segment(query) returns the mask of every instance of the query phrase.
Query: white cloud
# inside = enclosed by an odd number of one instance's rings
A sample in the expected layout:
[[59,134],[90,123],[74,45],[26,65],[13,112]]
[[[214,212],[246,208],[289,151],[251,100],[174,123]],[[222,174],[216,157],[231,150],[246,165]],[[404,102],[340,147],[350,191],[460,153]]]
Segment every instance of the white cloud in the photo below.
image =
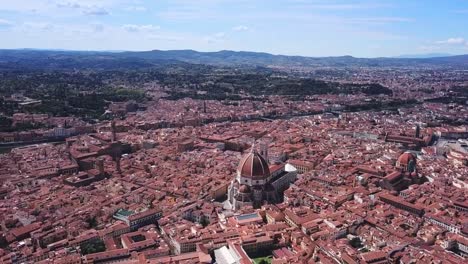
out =
[[446,40],[436,41],[435,44],[440,45],[461,46],[465,47],[463,48],[468,48],[468,40],[465,39],[461,37],[453,37],[455,38],[450,38]]
[[57,7],[62,8],[71,8],[78,9],[83,7],[82,5],[77,2],[70,2],[72,1],[68,2],[68,1],[66,2],[57,2],[56,5]]
[[249,30],[249,27],[241,25],[235,27],[233,27],[232,30],[237,31],[245,31]]
[[150,31],[154,31],[160,29],[160,27],[155,25],[139,25],[131,24],[127,24],[122,26],[123,29],[129,32],[133,32]]
[[77,1],[67,1],[65,2],[59,2],[55,5],[59,8],[75,9],[80,11],[82,14],[96,16],[103,16],[111,14],[108,10],[101,6],[94,5],[90,4],[84,4]]
[[105,16],[110,14],[110,12],[103,8],[95,7],[91,7],[93,8],[84,9],[82,12],[83,14],[95,16]]
[[432,47],[436,46],[442,48],[442,47],[445,48],[449,47],[449,46],[453,48],[459,48],[468,49],[468,40],[462,37],[453,37],[445,40],[436,41],[430,46]]
[[439,41],[435,42],[438,44],[442,44],[457,45],[466,44],[468,43],[465,39],[460,37],[455,37],[457,38],[450,38],[446,40]]
[[8,27],[13,26],[13,23],[9,21],[4,19],[0,19],[0,27]]

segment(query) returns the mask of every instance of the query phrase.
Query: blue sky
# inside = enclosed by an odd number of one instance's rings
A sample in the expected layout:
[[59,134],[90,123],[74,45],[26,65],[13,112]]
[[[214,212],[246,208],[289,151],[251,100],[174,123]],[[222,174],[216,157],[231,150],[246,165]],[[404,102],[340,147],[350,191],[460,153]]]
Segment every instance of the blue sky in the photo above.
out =
[[441,53],[468,54],[468,0],[384,0],[380,1],[328,0],[104,0],[0,0],[0,48],[26,48],[92,50],[112,50],[193,49],[201,51],[234,50],[260,51],[278,54],[316,56],[327,56],[350,55],[361,57],[396,56],[403,54]]

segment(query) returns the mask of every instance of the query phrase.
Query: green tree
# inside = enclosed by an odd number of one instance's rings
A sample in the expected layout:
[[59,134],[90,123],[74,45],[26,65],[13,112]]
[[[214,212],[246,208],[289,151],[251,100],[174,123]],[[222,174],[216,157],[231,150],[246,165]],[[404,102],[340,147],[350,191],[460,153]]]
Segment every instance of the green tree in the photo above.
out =
[[82,255],[85,255],[95,253],[102,252],[106,250],[105,245],[103,241],[99,239],[100,240],[95,240],[84,243],[80,246],[81,251]]
[[203,216],[200,221],[200,224],[204,227],[208,226],[210,222],[209,221],[207,217]]
[[93,228],[97,227],[98,223],[96,217],[97,216],[88,216],[88,218],[84,221],[86,221],[89,227],[89,228]]

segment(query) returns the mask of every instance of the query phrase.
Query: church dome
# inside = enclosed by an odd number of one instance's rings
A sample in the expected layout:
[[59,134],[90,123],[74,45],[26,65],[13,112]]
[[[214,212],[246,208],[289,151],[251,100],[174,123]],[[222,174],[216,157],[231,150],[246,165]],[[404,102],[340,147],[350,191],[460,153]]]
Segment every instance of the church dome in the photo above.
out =
[[401,154],[397,162],[400,166],[403,165],[407,166],[411,161],[416,162],[416,158],[413,154],[409,152],[404,152],[406,153]]
[[414,172],[416,169],[416,156],[413,154],[409,152],[404,152],[406,153],[401,154],[396,163],[396,167],[408,172]]
[[269,167],[267,161],[259,154],[255,151],[251,151],[251,152],[245,155],[241,160],[237,169],[237,170],[241,177],[250,178],[254,180],[260,180],[268,178],[270,174]]

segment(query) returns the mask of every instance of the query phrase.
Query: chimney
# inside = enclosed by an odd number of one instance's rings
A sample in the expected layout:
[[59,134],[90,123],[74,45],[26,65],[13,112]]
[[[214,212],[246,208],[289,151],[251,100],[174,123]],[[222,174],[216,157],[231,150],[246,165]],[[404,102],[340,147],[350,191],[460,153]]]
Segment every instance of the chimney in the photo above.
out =
[[116,169],[118,173],[119,173],[123,172],[121,170],[121,165],[120,163],[121,157],[117,157],[115,158],[116,164]]
[[104,173],[104,159],[102,157],[98,157],[96,160],[95,165],[96,167],[99,171],[100,175],[103,175]]
[[111,121],[111,125],[112,139],[111,138],[112,142],[115,142],[116,140],[116,128],[115,121],[113,120]]

